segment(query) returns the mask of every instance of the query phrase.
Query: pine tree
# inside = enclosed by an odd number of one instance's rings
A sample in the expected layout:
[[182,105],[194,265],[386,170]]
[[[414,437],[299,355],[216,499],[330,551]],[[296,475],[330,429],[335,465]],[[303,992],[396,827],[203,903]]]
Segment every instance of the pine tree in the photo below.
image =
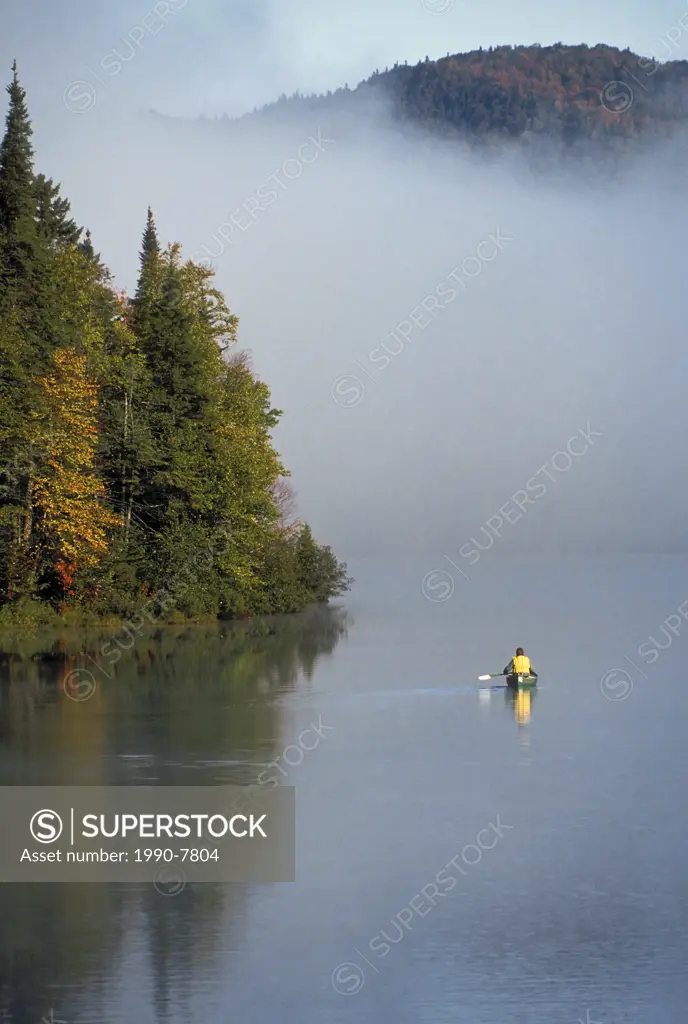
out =
[[141,341],[147,338],[151,327],[151,311],[160,287],[162,267],[159,241],[152,211],[149,206],[147,213],[146,225],[143,234],[142,245],[139,255],[140,270],[135,295],[132,301],[132,327]]
[[68,216],[69,202],[59,197],[59,187],[42,175],[35,177],[33,168],[32,129],[27,108],[25,91],[19,84],[16,60],[13,65],[13,78],[7,89],[9,101],[5,132],[0,149],[0,311],[19,312],[24,336],[24,363],[39,370],[46,369],[50,355],[55,347],[55,330],[59,315],[55,305],[59,298],[52,274],[52,259],[56,241],[68,244],[78,238],[78,228]]
[[140,254],[140,264],[142,273],[153,255],[160,252],[160,247],[152,209],[148,206],[146,226],[143,235],[142,248]]
[[44,294],[39,272],[43,269],[36,228],[33,165],[32,132],[24,91],[19,83],[16,62],[12,66],[13,78],[7,89],[9,101],[5,132],[0,147],[0,442],[4,465],[0,471],[0,553],[3,586],[11,593],[21,588],[31,574],[28,548],[31,526],[30,493],[34,453],[25,427],[37,399],[32,382],[32,370],[40,350],[42,318],[37,314]]
[[[134,328],[143,352],[155,374],[148,405],[150,427],[157,451],[155,465],[149,467],[146,500],[159,526],[179,516],[200,515],[208,508],[209,481],[204,463],[205,444],[221,360],[216,341],[211,332],[203,331],[201,320],[205,312],[198,304],[203,296],[193,294],[190,287],[193,283],[180,265],[179,246],[172,246],[159,258],[155,250],[142,265]],[[146,291],[151,262],[156,266],[157,277],[152,295]],[[140,318],[143,311],[146,315],[145,322]]]
[[68,200],[60,196],[60,186],[42,174],[38,174],[34,182],[35,207],[38,235],[48,242],[78,245],[82,230],[69,215],[70,209],[70,204]]
[[20,270],[26,258],[30,256],[36,240],[35,204],[33,166],[32,129],[26,103],[26,95],[18,80],[16,60],[12,66],[13,78],[6,90],[10,100],[6,121],[6,130],[0,148],[0,230],[4,243],[4,269],[6,273]]
[[141,520],[141,485],[147,469],[154,461],[155,449],[152,442],[147,412],[152,376],[132,328],[132,308],[125,293],[121,292],[104,336],[105,360],[101,398],[101,459],[111,501],[122,516],[123,528],[120,546],[124,555],[130,550],[132,536]]
[[152,289],[158,276],[160,247],[152,209],[148,206],[146,224],[143,235],[142,246],[139,256],[140,271],[135,300],[139,304],[143,303],[146,298],[150,297]]
[[100,260],[100,254],[96,254],[92,241],[90,229],[87,229],[83,240],[79,244],[79,248],[89,261],[96,261],[96,262]]

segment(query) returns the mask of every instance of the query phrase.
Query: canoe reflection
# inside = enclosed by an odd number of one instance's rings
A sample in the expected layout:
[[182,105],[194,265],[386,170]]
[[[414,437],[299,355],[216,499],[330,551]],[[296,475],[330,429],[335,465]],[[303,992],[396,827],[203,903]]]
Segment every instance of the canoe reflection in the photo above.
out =
[[531,717],[532,709],[536,699],[537,691],[537,687],[516,690],[508,686],[504,691],[506,705],[512,709],[515,721],[519,727],[523,727],[529,723]]

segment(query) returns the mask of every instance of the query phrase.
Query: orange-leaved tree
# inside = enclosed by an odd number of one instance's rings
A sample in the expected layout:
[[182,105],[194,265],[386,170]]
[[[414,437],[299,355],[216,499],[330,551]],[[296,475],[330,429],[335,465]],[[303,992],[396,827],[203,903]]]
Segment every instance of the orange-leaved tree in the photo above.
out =
[[74,578],[78,572],[96,566],[108,550],[108,530],[121,525],[121,520],[105,506],[105,487],[96,470],[96,452],[98,440],[98,385],[89,378],[86,356],[67,348],[55,351],[52,356],[52,372],[39,380],[43,401],[36,425],[37,439],[43,442],[47,456],[34,482],[34,504],[46,552],[65,594],[72,594]]

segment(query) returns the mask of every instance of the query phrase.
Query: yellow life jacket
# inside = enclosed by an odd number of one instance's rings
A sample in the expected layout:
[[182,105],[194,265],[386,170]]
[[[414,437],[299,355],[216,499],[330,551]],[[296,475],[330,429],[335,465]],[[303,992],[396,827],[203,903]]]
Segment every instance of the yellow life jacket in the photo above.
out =
[[514,673],[518,675],[530,675],[530,659],[524,655],[514,656],[513,662],[514,666]]

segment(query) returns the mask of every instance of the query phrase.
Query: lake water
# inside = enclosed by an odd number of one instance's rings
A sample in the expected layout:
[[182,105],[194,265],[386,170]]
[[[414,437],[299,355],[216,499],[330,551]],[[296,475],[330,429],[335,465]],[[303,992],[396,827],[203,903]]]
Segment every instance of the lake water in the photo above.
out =
[[[150,629],[107,676],[95,661],[102,637],[36,637],[4,645],[0,691],[0,784],[213,784],[250,782],[312,723],[319,723],[321,739],[279,778],[297,789],[297,882],[259,886],[194,884],[171,896],[146,885],[0,885],[0,1021],[15,1023],[323,1024],[327,1022],[461,1024],[685,1023],[688,1002],[688,829],[685,818],[688,621],[688,558],[490,560],[489,553],[464,577],[444,556],[401,563],[351,562],[355,590],[333,606],[288,619],[239,627]],[[516,699],[502,690],[479,694],[478,674],[501,670],[520,643],[541,675],[537,695]],[[92,673],[96,690],[88,700],[69,700],[61,681],[76,668]]]

